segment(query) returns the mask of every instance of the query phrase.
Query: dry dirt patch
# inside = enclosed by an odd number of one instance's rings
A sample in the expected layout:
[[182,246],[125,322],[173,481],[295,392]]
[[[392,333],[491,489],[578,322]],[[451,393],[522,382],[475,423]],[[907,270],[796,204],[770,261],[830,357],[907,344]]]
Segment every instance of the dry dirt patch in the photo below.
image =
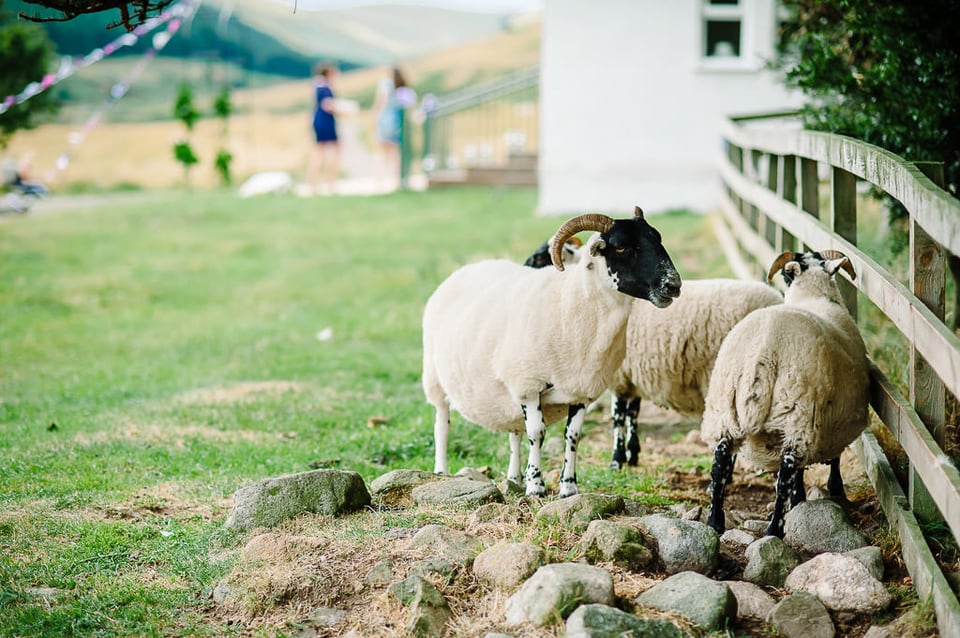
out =
[[190,391],[180,395],[179,400],[189,404],[202,404],[235,403],[255,400],[264,396],[272,397],[291,392],[302,392],[305,388],[304,384],[288,381],[257,381],[253,382],[244,382],[225,387],[200,389]]

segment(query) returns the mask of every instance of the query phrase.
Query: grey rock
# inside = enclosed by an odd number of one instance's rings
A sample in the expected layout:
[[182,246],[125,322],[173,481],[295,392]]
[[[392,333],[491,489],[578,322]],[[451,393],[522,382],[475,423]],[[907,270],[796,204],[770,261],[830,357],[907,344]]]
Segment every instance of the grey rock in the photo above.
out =
[[787,544],[802,551],[814,554],[826,552],[844,552],[868,545],[862,534],[851,523],[840,505],[830,500],[804,501],[793,508],[785,516],[784,539]]
[[695,506],[690,508],[681,515],[681,519],[682,518],[686,520],[696,521],[700,521],[703,515],[703,508],[700,506]]
[[478,481],[467,478],[452,478],[422,484],[414,488],[411,493],[413,501],[418,505],[431,504],[455,504],[473,507],[492,502],[503,502],[503,496],[490,480]]
[[788,575],[800,562],[800,556],[779,538],[774,536],[765,536],[750,544],[747,548],[745,554],[748,561],[743,573],[743,580],[764,586],[782,587]]
[[747,519],[742,522],[740,526],[742,529],[756,535],[765,535],[769,522],[764,520],[754,519]]
[[428,581],[418,574],[409,575],[405,580],[390,587],[389,592],[396,597],[401,603],[410,608],[410,614],[408,622],[405,628],[406,632],[412,635],[422,637],[439,637],[443,635],[444,628],[452,613],[446,600],[440,592]]
[[823,553],[797,567],[786,579],[786,587],[794,592],[804,591],[817,596],[826,607],[836,611],[857,613],[878,611],[887,607],[893,599],[880,581],[870,574],[866,567],[857,559],[834,553]]
[[764,622],[775,604],[773,597],[760,587],[752,583],[741,581],[723,581],[732,591],[737,600],[737,617],[741,619],[749,619]]
[[384,538],[387,540],[400,540],[412,537],[419,531],[419,528],[409,527],[392,527],[384,531]]
[[540,547],[527,543],[518,543],[502,542],[484,550],[475,558],[473,565],[473,572],[476,577],[495,586],[510,588],[517,587],[533,574],[545,561],[545,552]]
[[633,570],[641,570],[649,566],[654,560],[654,554],[647,546],[648,541],[640,529],[625,522],[602,520],[595,520],[590,522],[586,532],[580,542],[579,547],[587,561],[591,563],[606,561],[615,563]]
[[756,537],[752,534],[744,530],[733,528],[725,531],[720,537],[720,542],[727,546],[746,547],[756,540]]
[[384,586],[390,584],[394,579],[394,565],[390,559],[383,559],[375,564],[367,573],[364,578],[365,585],[373,586]]
[[568,617],[566,625],[566,638],[685,638],[687,634],[668,621],[659,619],[641,618],[610,606],[599,604],[586,604],[579,607]]
[[347,615],[346,611],[333,608],[321,607],[314,610],[306,617],[305,622],[319,628],[326,628],[333,627],[340,623]]
[[418,562],[412,569],[412,573],[423,576],[428,578],[434,575],[440,577],[440,580],[447,584],[453,583],[456,571],[456,566],[449,561],[442,558],[428,558]]
[[519,524],[528,518],[529,514],[517,505],[508,505],[503,503],[495,502],[478,506],[470,516],[470,525],[476,525],[487,523],[497,523],[511,525]]
[[668,509],[675,517],[686,520],[699,520],[702,513],[702,507],[698,505],[691,506],[683,504],[676,504],[670,506]]
[[785,638],[834,638],[836,631],[827,609],[817,597],[804,592],[799,592],[785,597],[775,605],[766,620]]
[[477,481],[484,482],[489,482],[490,478],[480,470],[468,467],[464,467],[453,476],[460,478],[466,478]]
[[525,486],[521,483],[516,482],[505,479],[496,484],[502,495],[506,498],[510,496],[522,497],[525,493]]
[[227,579],[222,579],[215,587],[212,593],[212,598],[215,604],[224,605],[230,596],[231,590]]
[[592,520],[606,518],[619,513],[623,510],[624,502],[622,497],[597,494],[579,494],[570,497],[549,502],[540,509],[536,515],[538,519],[554,522],[568,529],[576,531],[584,531]]
[[404,505],[412,502],[411,492],[414,487],[440,478],[439,476],[430,472],[419,470],[400,469],[388,472],[374,479],[370,486],[370,490],[374,501],[386,505]]
[[507,625],[516,625],[528,622],[541,626],[560,621],[574,611],[580,604],[597,603],[612,605],[614,601],[613,577],[605,570],[596,567],[574,563],[558,563],[542,566],[506,602],[505,612]]
[[882,581],[884,573],[884,564],[881,548],[874,546],[867,546],[843,553],[846,556],[854,558],[863,564],[874,578]]
[[432,557],[445,559],[456,565],[468,566],[483,549],[483,543],[477,538],[467,533],[440,525],[427,525],[419,530],[411,541],[411,548],[417,549],[422,548],[430,550]]
[[636,518],[649,515],[654,513],[654,511],[651,507],[631,499],[624,499],[624,506],[622,514],[627,517]]
[[897,638],[897,634],[887,626],[879,626],[875,625],[870,627],[864,635],[863,638]]
[[305,512],[328,515],[337,515],[358,510],[370,504],[371,497],[360,475],[356,472],[330,469],[321,469],[312,471],[287,475],[262,481],[240,489],[234,495],[234,507],[225,524],[226,528],[244,531],[257,527],[271,527]]
[[636,604],[666,611],[673,611],[683,616],[704,630],[711,631],[733,623],[737,616],[737,599],[729,587],[725,583],[714,581],[694,571],[686,571],[672,576],[639,595],[635,600]]
[[675,574],[686,571],[693,571],[704,574],[709,573],[716,567],[719,555],[719,537],[713,529],[703,523],[678,519],[660,514],[656,514],[639,518],[640,523],[657,542],[657,552],[659,560],[668,574]]

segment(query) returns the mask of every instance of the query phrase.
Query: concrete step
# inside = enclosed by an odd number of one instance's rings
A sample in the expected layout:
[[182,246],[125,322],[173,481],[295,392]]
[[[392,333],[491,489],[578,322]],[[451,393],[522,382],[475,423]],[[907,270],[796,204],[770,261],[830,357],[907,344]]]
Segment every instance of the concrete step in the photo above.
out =
[[537,183],[537,170],[519,169],[511,167],[473,167],[463,170],[436,171],[429,175],[429,187],[439,187],[451,185],[473,185],[535,187]]

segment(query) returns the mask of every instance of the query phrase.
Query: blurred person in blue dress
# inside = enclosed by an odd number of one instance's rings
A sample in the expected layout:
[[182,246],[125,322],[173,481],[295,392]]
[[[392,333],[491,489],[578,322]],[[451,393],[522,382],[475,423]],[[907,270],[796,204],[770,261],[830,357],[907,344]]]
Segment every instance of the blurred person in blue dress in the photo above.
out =
[[401,185],[401,155],[405,132],[405,110],[413,106],[417,99],[415,91],[409,86],[405,77],[399,67],[394,66],[378,84],[373,108],[376,115],[375,125],[377,145],[378,175],[383,190],[392,191]]
[[336,123],[335,97],[333,87],[338,70],[334,64],[320,63],[314,67],[315,103],[312,123],[316,144],[309,158],[308,169],[308,185],[312,193],[329,194],[335,192],[340,166],[340,148]]

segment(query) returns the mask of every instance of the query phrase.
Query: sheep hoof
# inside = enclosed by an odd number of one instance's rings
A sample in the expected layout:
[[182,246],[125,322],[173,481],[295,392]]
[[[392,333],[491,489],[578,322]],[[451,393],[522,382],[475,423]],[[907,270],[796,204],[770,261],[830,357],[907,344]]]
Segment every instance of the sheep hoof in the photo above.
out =
[[620,462],[616,460],[612,460],[609,465],[609,469],[613,470],[617,470],[621,469],[622,466]]

